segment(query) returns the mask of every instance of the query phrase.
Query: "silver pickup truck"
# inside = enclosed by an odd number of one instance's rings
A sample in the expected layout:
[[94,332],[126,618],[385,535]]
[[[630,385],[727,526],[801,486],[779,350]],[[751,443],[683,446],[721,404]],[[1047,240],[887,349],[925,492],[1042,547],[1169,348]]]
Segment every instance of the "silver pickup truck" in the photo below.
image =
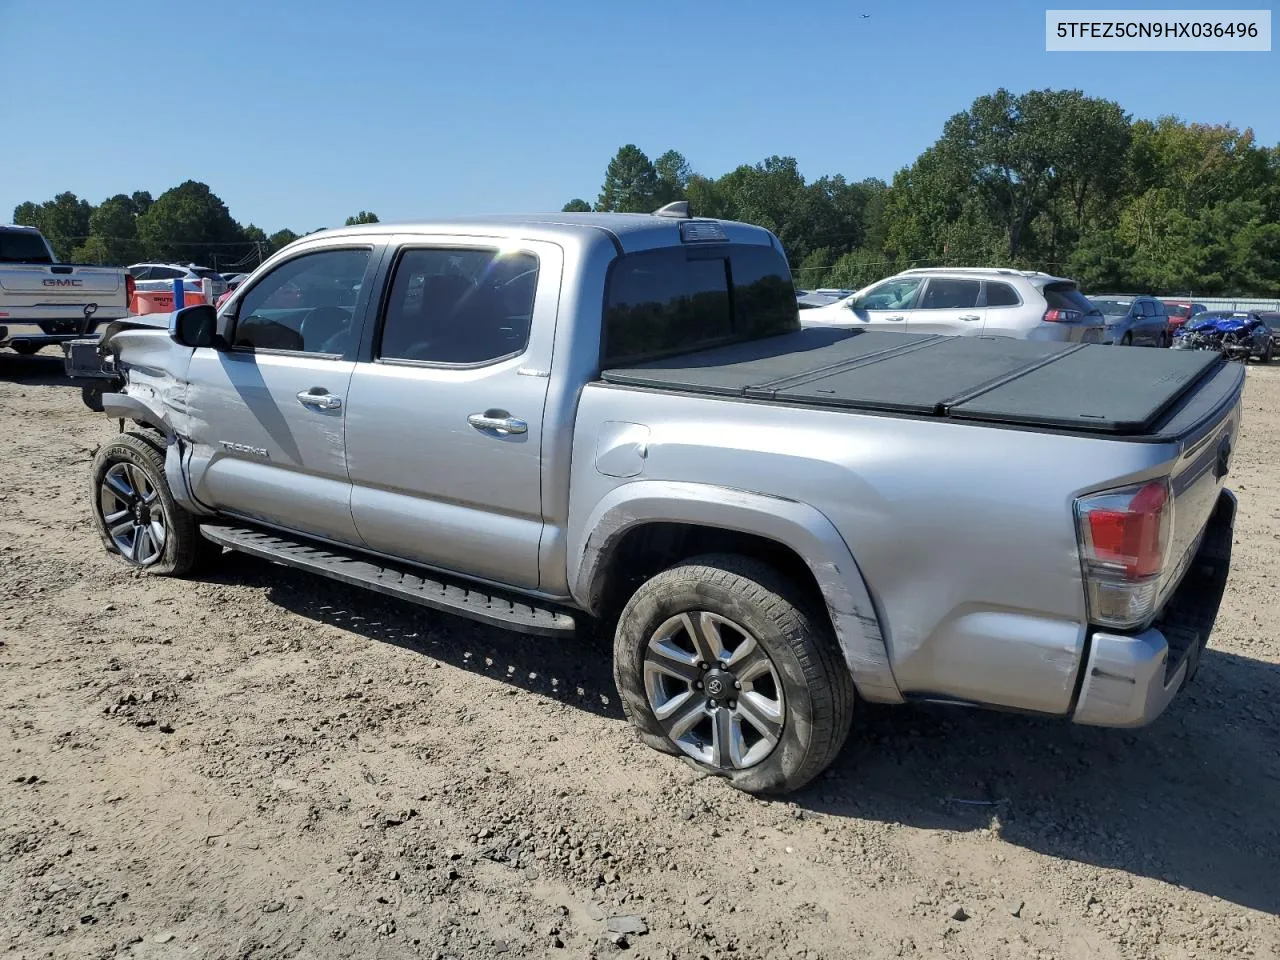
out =
[[347,228],[312,234],[272,256],[219,310],[195,306],[174,314],[167,330],[111,324],[100,340],[121,384],[102,401],[123,432],[99,450],[92,470],[92,507],[105,547],[145,573],[180,576],[226,547],[522,633],[553,639],[593,622],[613,630],[614,675],[623,705],[643,741],[752,792],[787,792],[809,781],[836,757],[862,702],[934,701],[1017,710],[1124,728],[1151,722],[1193,675],[1220,603],[1230,560],[1235,498],[1223,486],[1240,420],[1243,367],[1204,352],[1119,351],[1095,345],[801,328],[789,266],[774,234],[746,224],[693,218],[678,204],[651,215],[565,214]]

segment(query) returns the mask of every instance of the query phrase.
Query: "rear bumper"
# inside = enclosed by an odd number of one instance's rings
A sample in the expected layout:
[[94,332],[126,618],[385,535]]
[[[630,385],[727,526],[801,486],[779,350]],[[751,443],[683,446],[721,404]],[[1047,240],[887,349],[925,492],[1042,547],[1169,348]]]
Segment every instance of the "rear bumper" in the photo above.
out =
[[0,337],[0,342],[9,341],[27,341],[51,344],[78,338],[94,331],[97,327],[115,317],[102,317],[94,315],[85,331],[85,321],[83,317],[36,321],[25,316],[20,320],[0,318],[0,326],[6,329],[6,334]]
[[1216,619],[1229,570],[1236,499],[1230,491],[1223,490],[1207,525],[1202,542],[1186,574],[1152,627],[1136,635],[1102,632],[1092,633],[1085,673],[1072,721],[1087,725],[1115,727],[1141,727],[1159,717],[1182,688],[1195,676],[1201,655]]

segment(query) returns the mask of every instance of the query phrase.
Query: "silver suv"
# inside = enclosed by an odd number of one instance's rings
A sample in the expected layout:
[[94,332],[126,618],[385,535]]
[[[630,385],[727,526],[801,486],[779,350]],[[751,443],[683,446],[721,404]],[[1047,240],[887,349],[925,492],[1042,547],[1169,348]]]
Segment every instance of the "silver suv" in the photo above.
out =
[[208,279],[211,283],[214,302],[228,290],[228,284],[222,275],[208,268],[194,264],[139,263],[128,266],[128,272],[134,277],[136,289],[143,291],[172,291],[174,280],[182,279],[185,291],[200,293],[202,289],[201,280]]
[[1103,342],[1105,326],[1101,313],[1081,294],[1075,281],[1039,272],[997,268],[919,268],[903,271],[829,305],[804,310],[800,315],[805,326],[867,327],[915,333],[1000,336],[1024,339],[1078,342]]

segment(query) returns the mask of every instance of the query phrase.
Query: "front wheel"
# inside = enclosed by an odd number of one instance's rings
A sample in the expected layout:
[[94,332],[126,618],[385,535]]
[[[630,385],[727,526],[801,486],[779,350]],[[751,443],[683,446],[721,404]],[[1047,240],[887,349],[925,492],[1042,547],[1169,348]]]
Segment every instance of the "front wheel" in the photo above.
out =
[[107,550],[118,555],[128,565],[151,575],[180,576],[187,574],[212,553],[214,546],[200,535],[194,516],[174,502],[165,477],[163,447],[157,440],[139,433],[130,432],[117,436],[100,448],[93,461],[91,499],[94,522]]
[[20,355],[26,357],[33,356],[41,349],[41,345],[27,342],[21,342],[23,343],[11,344],[12,348]]
[[1122,346],[1132,346],[1132,333],[1125,333],[1121,339],[1120,344]]
[[638,589],[620,615],[614,642],[614,674],[623,707],[642,741],[660,751],[680,755],[700,771],[727,778],[734,787],[753,793],[786,793],[802,787],[829,766],[844,745],[852,720],[855,696],[851,677],[825,617],[811,610],[795,585],[769,565],[739,555],[725,554],[696,557],[656,575]]

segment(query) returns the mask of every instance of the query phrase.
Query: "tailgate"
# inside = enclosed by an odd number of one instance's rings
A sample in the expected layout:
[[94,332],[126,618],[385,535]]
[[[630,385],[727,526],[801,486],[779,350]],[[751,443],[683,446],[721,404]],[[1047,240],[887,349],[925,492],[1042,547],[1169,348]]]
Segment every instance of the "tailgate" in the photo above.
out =
[[100,305],[122,305],[125,297],[124,271],[111,268],[61,264],[47,265],[25,264],[7,264],[0,268],[0,297],[6,306],[72,305],[94,302]]
[[[1241,390],[1244,372],[1241,364],[1225,365],[1220,373],[1202,386],[1184,412],[1188,415],[1184,425],[1188,432],[1182,439],[1183,451],[1174,467],[1171,478],[1174,501],[1173,531],[1170,552],[1171,561],[1161,591],[1165,597],[1177,586],[1194,556],[1226,481],[1237,442],[1242,415]],[[1178,426],[1170,421],[1163,432],[1169,434]]]

